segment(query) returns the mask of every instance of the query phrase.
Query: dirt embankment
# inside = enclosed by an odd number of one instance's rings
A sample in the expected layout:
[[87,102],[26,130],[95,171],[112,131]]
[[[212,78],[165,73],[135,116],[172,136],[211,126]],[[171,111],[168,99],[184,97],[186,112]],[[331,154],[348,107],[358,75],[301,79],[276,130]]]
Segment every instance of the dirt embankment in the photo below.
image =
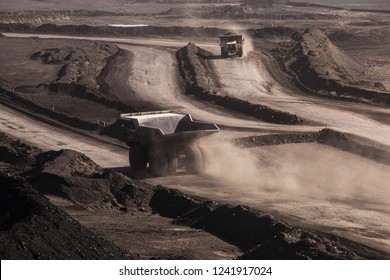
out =
[[207,61],[207,59],[213,58],[213,55],[191,43],[178,51],[176,55],[179,63],[180,73],[185,85],[187,94],[192,95],[200,100],[207,101],[213,104],[262,120],[268,122],[280,124],[298,124],[303,122],[295,115],[273,109],[266,106],[251,103],[237,98],[224,96],[217,93],[218,83],[215,79],[215,75],[212,68]]
[[134,180],[112,171],[105,171],[98,165],[84,155],[71,150],[61,150],[61,151],[42,153],[36,157],[36,167],[25,175],[28,181],[41,193],[45,195],[53,195],[71,201],[73,204],[85,209],[114,209],[125,212],[130,208],[136,208],[147,207],[147,202],[150,198],[153,187]]
[[[126,177],[113,171],[106,171],[82,154],[70,150],[54,151],[42,153],[37,150],[1,134],[0,151],[1,166],[8,167],[0,169],[2,192],[0,237],[2,241],[0,248],[2,259],[18,258],[23,259],[96,259],[133,258],[134,256],[125,253],[112,244],[102,239],[86,229],[41,196],[42,194],[59,203],[62,209],[90,211],[99,210],[116,211],[133,214],[138,210],[158,213],[162,216],[172,218],[173,223],[204,230],[240,248],[244,253],[241,259],[389,259],[390,255],[341,238],[316,232],[308,231],[288,224],[281,220],[256,210],[243,206],[235,206],[193,198],[178,191],[160,187],[155,187]],[[13,176],[6,176],[3,171],[19,165],[23,167],[12,172]],[[15,163],[14,159],[16,155],[27,158],[25,162]]]
[[[24,43],[20,40],[11,38],[3,38],[4,52],[11,51],[10,57],[18,55],[17,59],[23,59],[23,64],[28,66],[21,70],[19,64],[12,63],[11,59],[4,55],[3,63],[8,64],[9,70],[17,74],[11,75],[7,72],[1,73],[0,86],[1,92],[0,101],[7,105],[35,113],[38,112],[44,116],[73,127],[91,131],[98,130],[103,122],[113,122],[121,112],[126,111],[131,112],[136,110],[130,105],[123,103],[111,90],[108,84],[108,76],[113,64],[128,54],[109,43],[97,43],[85,41],[61,41],[62,48],[52,40],[36,39],[29,39],[31,47],[19,46]],[[42,47],[46,44],[54,47],[37,49],[33,47]],[[42,73],[41,75],[32,72],[34,71]],[[27,74],[31,71],[31,75]]]
[[283,26],[274,26],[272,27],[265,27],[257,29],[253,29],[252,32],[254,37],[257,38],[275,38],[273,37],[280,38],[286,37],[289,39],[293,34],[297,32],[297,29],[287,27]]
[[20,141],[11,138],[3,134],[0,134],[0,174],[13,177],[22,176],[30,184],[43,195],[53,196],[70,201],[69,206],[81,209],[114,209],[126,212],[128,208],[132,208],[147,207],[153,187],[148,184],[133,180],[119,173],[109,170],[105,170],[83,154],[72,150],[66,150],[43,152]]
[[237,146],[241,148],[249,148],[261,146],[267,146],[294,143],[318,143],[336,148],[346,152],[361,156],[390,166],[390,153],[387,147],[371,141],[351,135],[349,135],[330,129],[324,129],[318,132],[274,134],[255,136],[244,137],[232,139],[232,142]]
[[17,23],[18,24],[30,24],[36,26],[48,23],[55,24],[62,24],[71,22],[73,17],[91,17],[114,16],[128,16],[131,14],[124,12],[116,12],[97,10],[91,10],[75,9],[73,10],[20,10],[13,12],[0,12],[0,23],[11,24]]
[[320,132],[314,132],[310,133],[296,133],[290,134],[292,133],[278,134],[269,134],[265,135],[244,137],[232,139],[232,142],[237,146],[241,148],[249,148],[261,146],[266,146],[286,144],[293,143],[308,143],[317,142]]
[[151,207],[162,215],[174,218],[174,223],[187,225],[207,231],[237,246],[245,252],[239,259],[366,259],[389,258],[390,256],[353,242],[333,236],[304,230],[290,225],[281,220],[259,211],[243,206],[226,205],[211,201],[203,201],[192,198],[178,191],[160,188],[155,191],[151,201]]
[[[134,259],[134,255],[121,249],[114,244],[100,237],[77,222],[67,214],[63,210],[71,209],[79,211],[104,210],[114,210],[124,213],[130,209],[147,208],[154,187],[132,180],[118,173],[104,170],[84,155],[70,150],[44,152],[0,133],[0,169],[1,201],[0,214],[1,218],[0,233],[0,254],[2,259]],[[46,196],[62,205],[61,210],[41,195]]]
[[[0,214],[1,218],[0,235],[0,254],[2,259],[125,259],[134,257],[113,244],[101,238],[81,225],[64,212],[52,204],[40,194],[24,179],[20,175],[30,179],[42,177],[41,173],[53,171],[48,162],[49,157],[47,153],[42,154],[40,150],[19,141],[0,134],[0,170],[1,200]],[[58,170],[63,176],[78,172],[88,175],[92,175],[91,169],[102,170],[94,165],[83,156],[70,152],[59,152],[62,156],[56,156]],[[87,199],[95,194],[89,189],[82,189],[83,193],[70,192],[80,199]],[[50,184],[56,185],[56,181],[40,185],[50,189]],[[70,162],[63,159],[66,154]],[[62,193],[67,193],[66,188]],[[101,192],[97,196],[102,197]],[[80,185],[80,189],[85,187]],[[42,170],[41,165],[45,166]]]
[[23,178],[7,177],[0,175],[0,215],[1,219],[0,234],[0,253],[1,259],[119,259],[134,259],[134,257],[121,249],[114,244],[103,239],[74,220],[68,214],[56,207],[36,191]]
[[351,58],[334,45],[324,33],[317,29],[308,29],[301,33],[295,33],[291,42],[283,43],[273,51],[286,71],[292,75],[299,86],[308,91],[323,96],[347,100],[367,102],[386,106],[390,106],[390,92],[379,81],[375,81],[375,77],[369,77],[366,75],[365,68]]
[[227,32],[228,30],[216,28],[169,26],[171,27],[155,26],[144,26],[128,28],[124,27],[102,26],[78,25],[67,25],[45,24],[37,26],[29,24],[8,24],[0,23],[0,31],[7,32],[24,32],[37,33],[60,34],[87,36],[145,36],[152,35],[174,37],[187,37],[192,36],[196,37],[198,36],[215,38]]
[[201,14],[201,16],[205,18],[222,19],[256,19],[279,20],[331,20],[339,18],[339,16],[332,13],[323,13],[306,11],[306,12],[282,10],[280,5],[282,1],[268,0],[261,1],[252,1],[249,3],[238,5],[226,5],[212,8],[208,11]]

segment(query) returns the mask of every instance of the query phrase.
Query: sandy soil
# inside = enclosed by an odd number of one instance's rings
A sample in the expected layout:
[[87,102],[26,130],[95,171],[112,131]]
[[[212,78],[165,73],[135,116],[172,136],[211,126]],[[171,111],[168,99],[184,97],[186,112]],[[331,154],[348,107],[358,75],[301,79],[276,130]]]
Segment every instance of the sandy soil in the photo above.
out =
[[[390,114],[387,105],[375,106],[362,102],[313,95],[302,80],[301,86],[292,80],[301,72],[285,63],[279,55],[294,54],[294,59],[309,59],[311,54],[318,59],[308,64],[315,78],[321,78],[323,68],[333,71],[341,65],[345,68],[337,71],[350,75],[354,83],[360,69],[367,71],[367,76],[376,78],[387,95],[389,88],[389,61],[388,52],[390,37],[389,19],[386,13],[357,12],[314,6],[305,8],[292,6],[275,6],[265,9],[251,5],[233,7],[223,2],[219,4],[191,4],[115,3],[111,7],[96,1],[96,15],[84,10],[93,9],[84,3],[79,5],[80,11],[69,12],[70,3],[36,2],[30,8],[36,12],[11,13],[22,8],[17,3],[0,6],[2,30],[17,30],[28,34],[4,33],[18,38],[0,38],[2,52],[0,59],[5,67],[0,71],[1,93],[1,107],[0,131],[46,151],[50,150],[71,149],[86,155],[102,167],[119,171],[129,175],[127,148],[116,140],[97,135],[105,125],[113,123],[120,112],[169,109],[191,114],[197,119],[218,123],[223,130],[219,136],[206,142],[213,161],[202,175],[187,175],[181,171],[173,177],[147,179],[151,184],[162,184],[217,203],[216,208],[194,199],[185,198],[184,211],[170,209],[163,196],[156,202],[133,208],[120,202],[124,194],[119,190],[107,191],[107,186],[119,177],[108,177],[95,182],[97,178],[68,172],[60,181],[50,179],[53,174],[47,165],[42,186],[64,182],[62,186],[77,186],[66,197],[43,193],[83,225],[124,249],[143,258],[223,258],[243,257],[264,258],[260,250],[250,251],[238,241],[233,228],[213,228],[210,224],[220,210],[224,214],[236,211],[260,218],[259,210],[275,215],[294,225],[341,236],[389,252],[390,225],[384,222],[389,212],[386,185],[389,173],[387,159],[378,155],[388,153],[390,144]],[[299,125],[279,125],[259,120],[247,115],[186,94],[185,83],[181,78],[176,53],[190,41],[214,55],[214,59],[204,59],[215,82],[210,90],[221,96],[227,96],[297,115],[306,121]],[[325,127],[348,133],[365,145],[347,139],[337,149],[316,143],[309,143],[265,146],[248,145],[246,149],[238,148],[221,138],[256,137],[272,133],[316,132]],[[299,228],[274,221],[287,236],[273,242],[262,238],[264,248],[276,248],[274,258],[316,258],[305,250],[315,237],[307,237]],[[218,59],[217,33],[229,29],[246,29],[248,52],[244,58]],[[342,242],[333,236],[329,239],[320,234],[318,244],[320,258],[379,258],[373,253],[364,254],[330,250],[332,242]],[[155,24],[162,28],[139,28],[132,32],[105,28],[110,23]],[[80,206],[81,192],[100,185],[106,195],[93,198],[91,203]],[[301,40],[294,32],[302,35],[305,27],[321,27],[323,33]],[[45,23],[102,25],[98,27],[84,26],[38,26]],[[190,211],[194,205],[208,209],[206,218]],[[14,171],[7,162],[2,170],[17,174],[27,169],[25,165]],[[221,203],[250,205],[253,210],[219,205]],[[311,50],[318,43],[325,52],[319,56]],[[57,54],[48,49],[55,49],[66,55],[52,63]],[[58,162],[62,166],[77,166],[77,156],[70,163]],[[361,84],[359,76],[359,87],[372,91],[372,84]],[[341,76],[330,74],[329,82],[339,81]],[[277,247],[285,242],[291,250],[286,252]],[[322,36],[328,36],[331,45],[322,44]],[[12,25],[11,22],[27,22],[33,25]],[[54,7],[65,10],[57,13],[48,12]],[[281,34],[276,26],[289,26]],[[149,208],[150,204],[159,209],[157,215]],[[195,228],[203,226],[214,236]],[[84,61],[89,61],[92,70],[87,71]],[[205,13],[199,5],[210,5]],[[184,197],[171,192],[167,197]],[[117,37],[120,33],[138,37]],[[352,57],[357,64],[345,64]],[[84,158],[86,166],[96,166]],[[62,90],[53,90],[59,82]],[[234,236],[222,235],[222,229]],[[47,34],[36,34],[38,29]],[[134,242],[127,243],[129,235]],[[149,246],[139,246],[147,241]],[[189,214],[193,219],[185,221]],[[199,80],[205,77],[192,77]]]

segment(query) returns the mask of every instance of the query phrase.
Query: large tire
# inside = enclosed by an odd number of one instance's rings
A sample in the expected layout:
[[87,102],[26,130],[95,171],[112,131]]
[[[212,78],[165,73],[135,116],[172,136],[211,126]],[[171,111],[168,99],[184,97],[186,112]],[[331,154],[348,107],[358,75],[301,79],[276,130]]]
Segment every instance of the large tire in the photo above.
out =
[[184,153],[185,155],[185,167],[187,172],[190,173],[199,173],[203,171],[204,165],[202,153],[199,147],[193,146],[191,146],[186,149]]
[[149,166],[151,174],[158,177],[166,176],[168,173],[169,168],[168,167],[168,158],[164,150],[153,150],[149,152]]
[[166,153],[168,161],[168,175],[174,175],[176,172],[178,168],[178,160],[176,151],[172,150],[171,151],[167,151]]
[[223,48],[221,48],[221,55],[223,58],[227,58],[228,56],[228,52]]
[[143,170],[145,170],[147,165],[147,160],[146,149],[140,145],[134,145],[130,147],[129,152],[129,159],[130,167],[131,167],[133,171],[137,172]]

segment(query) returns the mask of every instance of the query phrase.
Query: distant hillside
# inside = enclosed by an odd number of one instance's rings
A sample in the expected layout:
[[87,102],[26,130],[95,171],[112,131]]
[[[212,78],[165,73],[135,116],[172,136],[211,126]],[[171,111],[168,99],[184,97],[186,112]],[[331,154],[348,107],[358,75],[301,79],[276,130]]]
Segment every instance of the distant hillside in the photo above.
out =
[[338,4],[336,5],[345,4],[376,4],[383,3],[388,4],[389,2],[389,0],[342,0],[344,1],[336,0],[295,0],[290,2],[306,2],[320,4]]
[[296,3],[308,3],[316,5],[320,5],[331,6],[347,9],[354,10],[367,10],[386,11],[390,11],[390,1],[388,0],[347,0],[342,1],[336,0],[307,0],[309,1],[301,0],[291,0],[290,2],[291,4]]

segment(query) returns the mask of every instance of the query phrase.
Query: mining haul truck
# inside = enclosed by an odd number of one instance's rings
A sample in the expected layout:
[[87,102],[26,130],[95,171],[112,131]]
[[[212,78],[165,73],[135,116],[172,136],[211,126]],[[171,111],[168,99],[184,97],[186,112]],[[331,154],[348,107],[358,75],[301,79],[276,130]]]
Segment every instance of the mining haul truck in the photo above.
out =
[[243,46],[244,40],[242,35],[233,34],[229,33],[230,34],[226,34],[223,36],[219,37],[219,44],[221,48],[221,55],[222,57],[237,56],[242,57],[243,53]]
[[129,151],[129,160],[131,168],[135,172],[146,170],[148,166],[150,173],[155,176],[160,176],[173,175],[178,169],[184,167],[187,172],[194,173],[202,172],[206,158],[205,149],[199,146],[199,138],[219,131],[218,125],[206,122],[194,121],[189,114],[182,114],[169,111],[152,111],[154,112],[130,113],[120,115],[120,122],[124,132],[124,140],[130,148]]

